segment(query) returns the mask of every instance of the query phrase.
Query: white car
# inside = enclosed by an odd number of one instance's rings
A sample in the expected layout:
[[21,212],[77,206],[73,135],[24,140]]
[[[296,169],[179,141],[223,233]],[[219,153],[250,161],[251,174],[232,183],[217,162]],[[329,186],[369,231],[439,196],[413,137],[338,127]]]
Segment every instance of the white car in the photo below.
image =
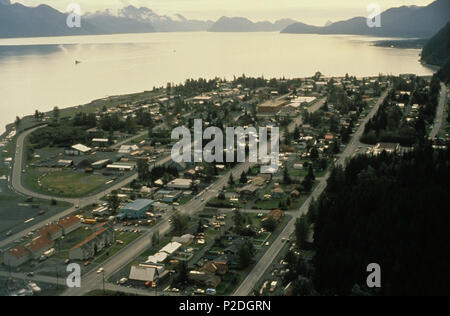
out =
[[101,268],[97,270],[97,274],[103,273],[104,272],[104,268]]

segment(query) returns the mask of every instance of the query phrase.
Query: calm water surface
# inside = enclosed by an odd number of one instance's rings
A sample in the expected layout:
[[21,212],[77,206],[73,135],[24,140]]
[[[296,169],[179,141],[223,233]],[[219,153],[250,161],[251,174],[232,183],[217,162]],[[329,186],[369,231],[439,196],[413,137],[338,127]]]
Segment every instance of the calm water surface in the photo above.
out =
[[[420,50],[408,50],[374,47],[371,42],[378,39],[358,36],[330,35],[307,35],[268,33],[219,33],[198,32],[194,33],[165,33],[43,38],[19,39],[0,39],[0,133],[4,132],[4,126],[14,121],[15,117],[34,113],[36,109],[43,111],[51,110],[54,106],[65,107],[83,104],[97,98],[113,95],[149,90],[156,86],[163,86],[168,82],[179,83],[188,78],[203,78],[223,77],[229,79],[236,75],[275,77],[301,77],[313,75],[317,70],[328,76],[349,74],[359,76],[386,74],[414,73],[424,75],[432,74],[433,70],[418,63]],[[81,60],[81,64],[75,66],[75,60]]]

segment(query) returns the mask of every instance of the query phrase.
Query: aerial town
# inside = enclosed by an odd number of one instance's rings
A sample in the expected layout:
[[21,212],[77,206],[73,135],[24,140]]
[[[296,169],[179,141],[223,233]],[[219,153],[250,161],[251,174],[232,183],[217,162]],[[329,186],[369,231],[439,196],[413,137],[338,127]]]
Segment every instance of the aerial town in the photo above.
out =
[[[427,138],[435,149],[447,149],[450,129],[447,87],[431,77],[421,77],[411,74],[357,78],[352,76],[328,77],[318,72],[314,77],[291,79],[274,79],[239,77],[229,82],[218,78],[211,80],[188,80],[184,84],[167,86],[136,94],[103,98],[75,108],[59,109],[22,118],[10,127],[0,143],[0,190],[6,211],[1,210],[0,237],[0,294],[20,296],[37,295],[103,295],[110,293],[151,296],[160,295],[297,295],[305,287],[299,286],[296,276],[299,268],[308,270],[315,255],[314,240],[317,215],[311,209],[324,191],[332,169],[355,157],[410,152],[420,139]],[[171,138],[171,131],[180,125],[193,129],[194,118],[203,120],[204,127],[215,126],[223,129],[234,126],[253,127],[280,126],[280,147],[278,169],[275,173],[261,173],[261,162],[174,162],[170,152],[176,140]],[[68,287],[66,280],[69,273],[66,269],[72,262],[81,266],[81,287]]]

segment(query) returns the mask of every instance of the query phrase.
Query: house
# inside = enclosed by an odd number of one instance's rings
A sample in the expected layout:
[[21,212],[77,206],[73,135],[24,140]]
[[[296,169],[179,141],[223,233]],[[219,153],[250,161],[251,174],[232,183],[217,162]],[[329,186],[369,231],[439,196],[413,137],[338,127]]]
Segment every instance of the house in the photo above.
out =
[[267,216],[262,220],[264,221],[269,220],[267,219],[272,218],[277,222],[279,222],[282,218],[284,215],[284,211],[277,209],[278,210],[273,210],[267,214]]
[[81,222],[79,218],[73,215],[60,219],[56,224],[62,228],[62,233],[63,235],[67,235],[81,227]]
[[65,152],[66,155],[73,156],[80,156],[90,154],[92,149],[86,146],[81,144],[76,144],[78,145],[73,145],[70,149],[66,149]]
[[290,195],[291,195],[292,198],[296,199],[300,197],[300,192],[297,190],[293,190]]
[[29,260],[31,259],[31,254],[26,248],[22,246],[19,246],[12,249],[11,249],[5,253],[3,258],[3,262],[6,266],[13,267],[17,267],[23,264]]
[[272,190],[272,194],[271,194],[273,198],[277,199],[281,199],[284,198],[285,194],[283,189],[281,187],[277,187]]
[[227,262],[213,261],[212,262],[208,262],[198,271],[209,273],[215,275],[220,274],[218,275],[223,275],[227,274],[229,270]]
[[325,136],[325,140],[329,141],[333,141],[334,139],[334,135],[330,134],[326,134]]
[[72,260],[85,260],[93,257],[107,246],[115,242],[115,234],[113,229],[107,227],[93,233],[83,241],[72,248],[69,252],[69,258]]
[[191,188],[192,184],[192,180],[190,179],[183,179],[179,178],[177,179],[176,179],[167,184],[167,187],[171,189],[187,190]]
[[196,173],[197,172],[193,169],[190,169],[185,172],[184,173],[184,177],[189,178],[191,179],[195,177]]
[[252,178],[252,184],[256,186],[259,186],[260,187],[265,185],[266,183],[266,179],[262,177],[257,176],[257,177]]
[[238,189],[238,192],[241,197],[250,197],[255,195],[259,189],[256,185],[252,184],[250,184]]
[[41,235],[40,236],[34,239],[24,247],[31,253],[31,259],[37,259],[41,257],[47,250],[51,249],[54,245],[54,241],[47,236]]
[[38,231],[38,234],[41,236],[46,237],[52,240],[53,241],[58,239],[62,237],[63,235],[63,228],[60,226],[56,224],[52,223],[45,226]]
[[155,201],[147,199],[140,199],[128,204],[121,208],[120,213],[124,218],[134,219],[138,219],[144,217],[146,213],[150,210]]
[[388,153],[392,153],[398,151],[400,148],[400,144],[398,143],[378,143],[374,148],[374,154],[376,155],[380,154],[384,151],[386,151]]

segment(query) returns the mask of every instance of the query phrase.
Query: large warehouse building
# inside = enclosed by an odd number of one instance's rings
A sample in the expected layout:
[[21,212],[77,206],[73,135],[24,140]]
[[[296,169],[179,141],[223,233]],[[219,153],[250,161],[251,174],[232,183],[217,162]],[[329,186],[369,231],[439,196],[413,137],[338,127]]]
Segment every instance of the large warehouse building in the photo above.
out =
[[150,210],[151,210],[152,206],[155,202],[156,201],[145,199],[139,199],[135,201],[124,206],[120,211],[120,216],[123,218],[136,219],[144,217],[146,213]]

